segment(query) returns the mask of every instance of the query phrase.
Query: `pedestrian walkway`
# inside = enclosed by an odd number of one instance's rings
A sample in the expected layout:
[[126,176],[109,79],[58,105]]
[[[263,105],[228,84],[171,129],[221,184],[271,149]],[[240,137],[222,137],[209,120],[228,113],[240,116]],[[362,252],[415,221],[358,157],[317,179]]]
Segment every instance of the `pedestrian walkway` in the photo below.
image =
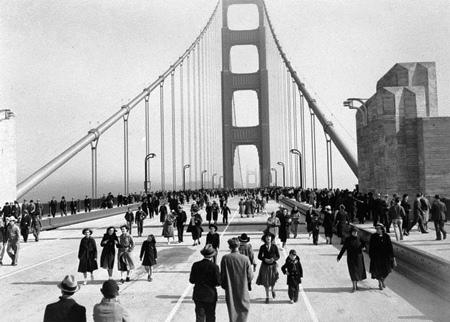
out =
[[[334,245],[327,245],[321,236],[317,247],[313,245],[302,224],[299,236],[295,239],[288,239],[285,251],[281,251],[279,266],[283,264],[288,251],[292,248],[296,249],[303,265],[304,275],[299,303],[290,304],[287,293],[286,279],[279,268],[280,278],[276,286],[276,298],[265,304],[265,292],[263,286],[252,285],[249,321],[447,321],[449,303],[421,286],[395,272],[386,279],[387,289],[379,291],[375,280],[368,279],[361,283],[361,292],[350,293],[351,285],[345,259],[337,263],[336,258],[340,248],[337,238]],[[131,313],[134,321],[195,321],[194,304],[192,300],[192,287],[188,280],[192,263],[201,259],[200,249],[204,245],[205,235],[201,238],[202,246],[192,246],[191,234],[186,234],[184,243],[167,245],[166,239],[161,236],[162,229],[158,218],[146,219],[143,237],[134,237],[136,245],[133,255],[136,267],[132,274],[132,281],[121,285],[119,300]],[[4,321],[42,321],[45,305],[57,300],[60,294],[56,284],[67,274],[75,274],[80,280],[82,275],[76,272],[78,264],[77,253],[83,227],[93,228],[99,254],[101,250],[99,242],[107,227],[111,225],[118,226],[124,222],[122,214],[116,216],[42,232],[42,241],[23,244],[19,266],[0,266],[0,283],[3,295],[0,299],[0,315]],[[228,226],[218,226],[221,239],[218,261],[228,252],[227,239],[245,232],[249,235],[256,255],[262,243],[260,239],[267,215],[258,215],[253,218],[240,218],[236,211],[238,199],[234,198],[229,203],[232,212]],[[106,270],[100,269],[94,273],[96,280],[83,287],[74,297],[78,302],[86,307],[88,321],[92,321],[92,308],[101,299],[100,288],[107,275]],[[152,282],[147,281],[145,272],[138,259],[141,244],[150,232],[157,237],[158,260]],[[218,321],[229,321],[223,291],[219,288],[219,300],[216,312]],[[268,205],[268,212],[278,209],[278,205],[271,201]],[[115,268],[113,277],[119,280],[119,274]],[[259,260],[255,275],[254,282],[259,269]],[[366,257],[366,269],[370,263]],[[18,299],[26,299],[26,305]]]

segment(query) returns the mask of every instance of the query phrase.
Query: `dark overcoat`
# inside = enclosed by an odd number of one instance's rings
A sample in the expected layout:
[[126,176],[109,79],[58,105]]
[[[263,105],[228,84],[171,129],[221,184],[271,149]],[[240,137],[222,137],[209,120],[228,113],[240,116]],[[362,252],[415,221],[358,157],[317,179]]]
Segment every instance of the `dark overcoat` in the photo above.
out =
[[61,297],[59,301],[48,305],[46,307],[44,315],[44,322],[59,322],[63,321],[70,322],[86,322],[86,311],[85,307],[80,305],[76,303],[74,299],[70,298],[65,298]]
[[113,269],[114,267],[115,255],[115,248],[118,243],[118,238],[116,234],[114,233],[110,235],[106,233],[103,237],[101,243],[101,245],[103,248],[101,255],[100,262],[102,268],[107,269]]
[[155,246],[155,242],[151,242],[147,240],[145,240],[142,245],[141,248],[140,255],[140,259],[144,259],[142,261],[142,265],[145,266],[152,266],[156,264],[157,255],[157,251]]
[[369,247],[370,267],[370,272],[373,279],[382,279],[386,278],[392,269],[393,253],[393,249],[390,237],[388,234],[384,233],[380,236],[377,232],[371,235]]
[[344,243],[338,256],[338,260],[342,257],[345,251],[347,251],[347,264],[350,276],[352,281],[358,281],[363,280],[367,278],[366,273],[362,251],[366,244],[359,238],[352,235],[345,239]]
[[283,274],[289,273],[287,276],[287,284],[290,285],[297,285],[301,283],[301,280],[303,276],[303,272],[299,257],[297,255],[293,261],[289,256],[288,256],[285,263],[281,268]]
[[194,263],[191,269],[190,277],[189,279],[190,283],[194,284],[193,297],[193,301],[198,301],[210,303],[217,301],[217,292],[216,287],[221,284],[221,278],[218,266],[211,261],[207,259],[202,260]]
[[81,239],[79,248],[78,257],[79,261],[78,272],[86,273],[87,272],[92,272],[98,269],[97,258],[97,251],[96,244],[94,238],[90,237],[85,237]]

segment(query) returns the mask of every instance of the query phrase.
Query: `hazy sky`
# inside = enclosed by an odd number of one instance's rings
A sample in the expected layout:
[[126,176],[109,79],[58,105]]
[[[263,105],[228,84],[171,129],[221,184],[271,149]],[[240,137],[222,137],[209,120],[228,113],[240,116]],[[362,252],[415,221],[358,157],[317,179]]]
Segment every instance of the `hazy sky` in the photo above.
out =
[[[17,135],[18,180],[22,180],[99,124],[161,74],[190,45],[205,23],[215,4],[213,0],[81,1],[77,0],[13,1],[0,0],[0,108],[10,108],[16,113]],[[374,94],[376,83],[396,62],[435,61],[437,68],[439,109],[442,115],[450,115],[450,4],[449,0],[369,1],[329,1],[268,0],[267,4],[278,36],[290,60],[308,88],[351,147],[356,151],[356,141],[354,111],[346,111],[341,102],[347,97],[369,97]],[[90,192],[90,149],[86,149],[28,195],[44,198],[50,194],[82,197],[82,191]],[[99,140],[99,192],[122,192],[122,124],[120,122]],[[145,149],[143,143],[143,107],[130,116],[130,138],[132,147]],[[340,186],[351,186],[357,181],[342,160],[335,156],[335,185]],[[130,191],[142,190],[143,161],[130,155]],[[158,181],[159,169],[155,164],[151,172],[154,181]],[[156,150],[160,147],[157,138],[153,145]],[[321,179],[318,186],[322,186],[327,182]]]

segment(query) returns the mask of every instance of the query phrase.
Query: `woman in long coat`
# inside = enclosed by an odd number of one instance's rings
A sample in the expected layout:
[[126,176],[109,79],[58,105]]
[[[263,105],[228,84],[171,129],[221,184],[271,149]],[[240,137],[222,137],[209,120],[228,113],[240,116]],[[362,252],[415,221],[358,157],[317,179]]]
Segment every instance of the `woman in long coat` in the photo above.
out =
[[157,253],[156,246],[156,241],[154,235],[150,234],[147,239],[143,242],[140,253],[140,260],[142,261],[142,265],[143,265],[148,274],[148,281],[152,281],[152,266],[156,265]]
[[278,235],[278,233],[280,225],[280,221],[275,212],[272,212],[270,217],[267,220],[267,226],[266,231],[274,235],[275,237],[275,239]]
[[269,291],[271,290],[273,299],[276,295],[274,289],[275,284],[279,277],[277,269],[277,261],[280,257],[278,249],[274,242],[275,236],[270,233],[263,235],[262,240],[265,243],[259,248],[258,259],[262,261],[260,268],[258,276],[256,282],[257,285],[262,285],[265,287],[266,295],[266,303],[269,303]]
[[167,214],[164,221],[162,233],[163,237],[167,238],[167,243],[170,244],[170,239],[171,237],[174,241],[174,226],[175,216],[173,211],[170,212],[172,213]]
[[101,255],[100,262],[101,267],[107,270],[109,279],[112,279],[112,276],[115,258],[115,249],[118,244],[118,238],[116,234],[116,229],[113,227],[108,227],[104,235],[100,244],[103,248]]
[[345,207],[342,203],[339,207],[339,209],[336,214],[334,225],[336,229],[337,236],[341,238],[341,244],[344,244],[344,241],[347,236],[346,237],[349,222],[349,218],[348,214],[345,209]]
[[200,214],[196,213],[192,213],[190,221],[187,230],[187,232],[191,232],[194,242],[193,246],[201,244],[200,243],[200,239],[202,235],[203,230],[201,226],[202,222],[202,218]]
[[332,242],[333,230],[334,216],[332,212],[331,207],[330,205],[326,205],[323,211],[323,222],[324,232],[326,239],[326,244],[331,244]]
[[95,241],[92,237],[92,230],[88,228],[84,228],[82,232],[85,237],[81,239],[79,248],[78,257],[79,261],[78,272],[83,273],[84,279],[84,285],[88,284],[87,283],[87,272],[91,272],[91,280],[94,280],[93,271],[98,269],[97,258],[97,250]]
[[366,273],[362,251],[366,244],[358,237],[357,229],[353,226],[351,229],[351,235],[347,238],[346,238],[337,259],[338,263],[346,250],[347,252],[347,264],[349,272],[353,287],[351,292],[354,292],[358,289],[357,282],[366,279]]
[[282,244],[282,248],[284,248],[286,244],[287,239],[289,235],[291,220],[289,215],[287,209],[283,208],[282,210],[277,213],[277,218],[278,216],[280,222],[279,233],[279,238]]
[[380,223],[376,227],[376,233],[372,234],[370,240],[369,248],[370,266],[370,272],[373,279],[377,279],[379,283],[379,289],[382,290],[385,286],[384,281],[387,276],[391,272],[394,261],[395,262],[391,240],[389,235],[385,233],[384,229],[384,225]]
[[131,257],[131,253],[134,248],[134,242],[132,236],[128,232],[128,226],[124,225],[120,227],[122,233],[119,238],[118,251],[118,269],[121,273],[121,282],[124,283],[123,274],[126,270],[127,274],[126,281],[130,281],[130,274],[132,269],[134,269],[134,265],[133,261]]

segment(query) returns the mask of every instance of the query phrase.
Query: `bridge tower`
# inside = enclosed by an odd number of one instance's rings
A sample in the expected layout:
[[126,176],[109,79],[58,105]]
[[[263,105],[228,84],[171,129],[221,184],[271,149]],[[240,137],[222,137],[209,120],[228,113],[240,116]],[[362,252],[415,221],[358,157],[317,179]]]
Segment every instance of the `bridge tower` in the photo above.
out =
[[[224,188],[234,188],[234,175],[233,170],[236,148],[240,145],[255,145],[258,152],[259,160],[260,184],[264,187],[269,185],[270,179],[270,148],[269,121],[268,76],[266,64],[266,49],[263,0],[223,0],[222,52],[222,98],[223,168]],[[252,90],[256,92],[258,100],[258,113],[259,125],[246,127],[238,127],[233,125],[233,93],[242,90]],[[253,45],[258,49],[259,63],[259,70],[254,73],[231,73],[230,55],[232,46]],[[252,4],[257,6],[259,17],[259,25],[257,29],[251,30],[230,30],[228,26],[228,8],[233,5]]]

